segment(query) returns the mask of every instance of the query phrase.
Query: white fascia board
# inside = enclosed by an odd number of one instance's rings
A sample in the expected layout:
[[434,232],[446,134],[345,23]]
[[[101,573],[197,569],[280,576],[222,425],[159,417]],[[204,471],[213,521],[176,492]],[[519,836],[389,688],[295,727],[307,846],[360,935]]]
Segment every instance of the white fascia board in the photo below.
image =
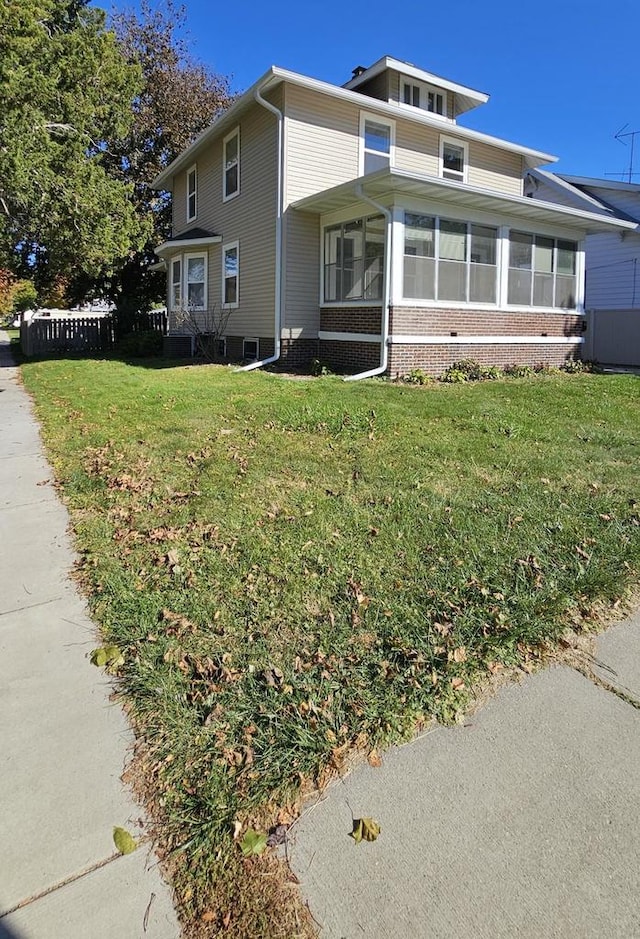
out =
[[276,72],[275,67],[272,66],[219,117],[208,127],[152,181],[150,185],[152,189],[161,190],[167,188],[165,184],[192,159],[194,154],[205,143],[238,121],[238,114],[250,103],[254,100],[255,91],[259,88],[264,91]]
[[[635,223],[605,215],[522,196],[485,189],[432,176],[428,176],[395,169],[384,169],[307,197],[291,204],[294,209],[313,211],[323,214],[331,210],[323,208],[322,201],[335,195],[353,196],[353,202],[359,201],[355,189],[357,184],[362,184],[364,190],[373,189],[373,196],[382,200],[385,194],[392,197],[395,191],[406,195],[412,185],[411,194],[420,197],[425,195],[425,189],[421,192],[420,187],[429,187],[427,198],[439,198],[446,202],[447,193],[482,197],[493,203],[500,214],[508,214],[510,208],[519,206],[546,212],[549,222],[559,224],[572,221],[588,223],[576,227],[593,228],[594,222],[599,227],[633,230],[637,227]],[[400,191],[396,182],[404,185]]]
[[[257,88],[264,92],[269,87],[283,81],[363,107],[390,117],[410,121],[443,131],[442,117],[424,112],[413,113],[407,109],[400,108],[399,104],[391,104],[333,84],[296,73],[273,65],[219,118],[198,137],[195,141],[152,181],[151,189],[164,189],[173,176],[187,164],[193,162],[196,151],[207,142],[237,122],[240,111],[253,101]],[[455,124],[449,129],[458,137],[483,143],[524,156],[530,166],[557,162],[558,157],[498,138]]]
[[389,56],[384,56],[358,76],[353,78],[343,85],[345,89],[352,90],[387,69],[391,69],[412,78],[444,89],[471,99],[478,104],[485,104],[489,99],[489,95],[466,86],[448,80],[413,65]]
[[530,175],[551,186],[583,203],[594,205],[604,213],[611,216],[613,213],[611,209],[603,205],[598,199],[583,192],[567,181],[567,178],[547,171],[535,168],[529,171]]
[[221,243],[222,237],[221,235],[190,239],[177,239],[168,241],[163,243],[154,249],[155,253],[161,257],[165,254],[173,250],[180,248],[185,249],[198,248]]

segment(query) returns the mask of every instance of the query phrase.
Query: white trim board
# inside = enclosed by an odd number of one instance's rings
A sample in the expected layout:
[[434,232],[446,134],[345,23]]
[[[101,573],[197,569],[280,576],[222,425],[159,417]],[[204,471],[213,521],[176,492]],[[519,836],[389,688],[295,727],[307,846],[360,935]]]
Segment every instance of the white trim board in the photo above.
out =
[[533,336],[481,336],[473,335],[469,336],[421,335],[410,335],[394,334],[389,337],[389,344],[423,345],[428,344],[440,345],[451,344],[465,345],[470,344],[526,344],[557,345],[583,343],[584,337],[555,337]]
[[382,339],[381,335],[344,332],[323,331],[321,329],[318,333],[319,340],[334,341],[347,341],[371,343],[375,343],[380,344]]

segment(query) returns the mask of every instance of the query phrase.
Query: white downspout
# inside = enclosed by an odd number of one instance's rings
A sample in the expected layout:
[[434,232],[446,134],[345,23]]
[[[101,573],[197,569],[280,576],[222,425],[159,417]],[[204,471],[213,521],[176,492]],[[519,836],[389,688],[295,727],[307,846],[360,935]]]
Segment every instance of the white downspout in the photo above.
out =
[[391,210],[375,201],[363,193],[362,183],[356,183],[355,191],[361,200],[367,202],[385,216],[387,223],[387,233],[385,249],[385,259],[381,337],[381,361],[379,366],[364,372],[345,377],[343,381],[355,381],[383,374],[387,370],[388,358],[389,312],[391,301],[391,276],[393,223]]
[[276,116],[278,123],[278,154],[277,187],[276,240],[275,277],[274,343],[274,354],[269,357],[249,364],[238,369],[238,371],[248,371],[268,365],[278,360],[281,353],[281,317],[282,295],[282,239],[283,217],[283,114],[279,109],[262,97],[260,87],[254,93],[254,99],[260,104]]

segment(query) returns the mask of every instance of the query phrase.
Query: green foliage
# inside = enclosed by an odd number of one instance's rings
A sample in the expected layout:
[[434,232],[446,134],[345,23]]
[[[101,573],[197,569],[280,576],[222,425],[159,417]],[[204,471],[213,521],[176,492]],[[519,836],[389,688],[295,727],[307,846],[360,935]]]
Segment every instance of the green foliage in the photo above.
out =
[[449,368],[447,368],[441,377],[441,381],[448,383],[459,383],[467,381],[475,381],[494,380],[502,377],[502,370],[496,366],[483,365],[475,360],[471,359],[465,359],[454,362]]
[[579,359],[568,359],[562,367],[562,370],[569,374],[578,374],[592,371],[592,363],[583,361]]
[[31,281],[20,281],[16,286],[13,295],[13,311],[17,313],[22,313],[30,309],[34,309],[37,307],[38,295],[35,287]]
[[163,336],[158,330],[144,330],[125,334],[118,343],[116,352],[124,357],[139,358],[143,358],[161,355],[163,346]]
[[318,358],[314,358],[311,363],[310,369],[311,373],[314,377],[321,377],[326,376],[331,374],[330,368]]
[[267,835],[264,833],[259,833],[250,827],[246,832],[240,844],[241,850],[244,857],[248,857],[262,854],[267,846]]
[[402,379],[407,383],[412,384],[423,385],[428,384],[431,380],[430,376],[425,373],[421,368],[414,368]]
[[130,203],[131,188],[105,172],[104,140],[124,136],[131,119],[130,104],[139,86],[139,68],[125,63],[112,32],[106,31],[104,11],[88,6],[87,0],[4,0],[0,38],[0,85],[3,97],[0,118],[0,194],[4,211],[0,212],[0,250],[14,271],[31,273],[39,291],[62,274],[107,271],[136,244],[144,231]]
[[509,365],[506,365],[503,370],[506,376],[514,378],[526,378],[531,377],[534,373],[533,367],[527,364],[513,364]]

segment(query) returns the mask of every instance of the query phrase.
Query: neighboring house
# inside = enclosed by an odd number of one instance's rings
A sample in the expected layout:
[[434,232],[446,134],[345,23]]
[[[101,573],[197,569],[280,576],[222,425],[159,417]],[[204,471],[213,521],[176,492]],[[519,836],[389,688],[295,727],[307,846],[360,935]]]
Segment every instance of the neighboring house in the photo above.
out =
[[535,199],[558,202],[564,205],[596,211],[610,217],[627,221],[630,227],[622,230],[612,230],[588,235],[585,242],[586,275],[585,306],[588,316],[588,330],[584,350],[585,357],[607,364],[640,366],[640,185],[611,180],[555,174],[540,170],[531,170],[525,178],[525,194]]
[[368,68],[359,67],[342,88],[273,66],[155,180],[153,186],[173,192],[173,236],[156,250],[167,266],[170,342],[180,347],[185,307],[198,313],[204,325],[213,308],[231,310],[223,350],[229,358],[298,364],[317,358],[334,367],[357,373],[405,374],[415,367],[437,374],[457,358],[472,357],[486,363],[558,363],[580,354],[584,322],[584,239],[590,233],[630,230],[633,224],[588,205],[563,205],[525,197],[522,186],[526,172],[556,159],[545,153],[463,127],[457,118],[488,100],[487,95],[387,56]]

